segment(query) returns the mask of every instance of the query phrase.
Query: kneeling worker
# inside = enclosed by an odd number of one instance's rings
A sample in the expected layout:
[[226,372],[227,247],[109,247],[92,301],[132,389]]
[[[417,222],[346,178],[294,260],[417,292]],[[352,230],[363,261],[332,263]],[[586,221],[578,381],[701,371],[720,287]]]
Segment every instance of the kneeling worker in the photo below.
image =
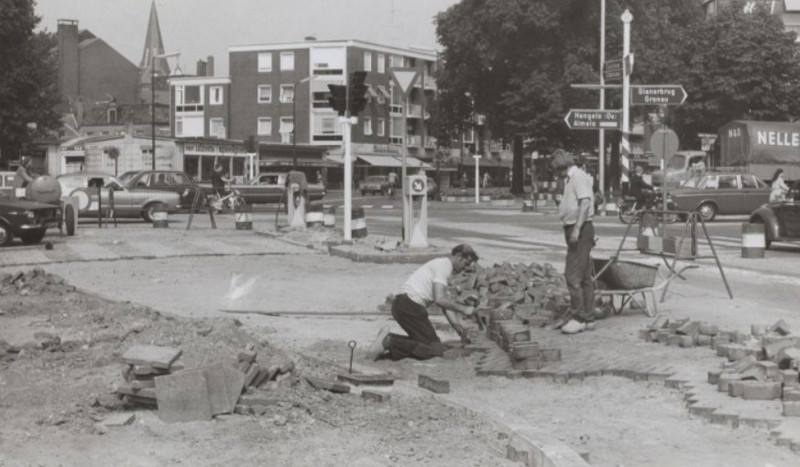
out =
[[427,306],[433,303],[441,307],[449,322],[464,340],[463,330],[458,328],[447,314],[448,310],[470,316],[475,312],[474,307],[461,305],[451,300],[446,291],[447,282],[451,274],[460,272],[479,258],[471,246],[463,243],[453,248],[449,256],[433,259],[417,269],[404,284],[399,295],[395,296],[391,308],[393,317],[408,335],[406,336],[389,333],[389,326],[383,327],[369,350],[369,357],[376,359],[384,357],[393,360],[399,360],[405,358],[427,359],[443,355],[445,348],[437,335],[428,315]]

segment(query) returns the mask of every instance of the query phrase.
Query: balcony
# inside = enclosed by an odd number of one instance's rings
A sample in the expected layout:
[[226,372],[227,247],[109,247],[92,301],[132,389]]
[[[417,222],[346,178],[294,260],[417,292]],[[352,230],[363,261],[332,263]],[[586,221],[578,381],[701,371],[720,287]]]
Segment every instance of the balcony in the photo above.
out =
[[418,104],[409,104],[407,109],[406,116],[408,118],[422,118],[422,106]]
[[420,135],[408,135],[407,141],[407,146],[410,147],[420,147],[422,143],[422,139]]
[[422,83],[424,80],[424,89],[431,91],[436,91],[437,87],[436,86],[435,78],[429,74],[425,74],[424,77],[420,75],[420,78],[415,81],[414,86],[416,88],[422,88]]

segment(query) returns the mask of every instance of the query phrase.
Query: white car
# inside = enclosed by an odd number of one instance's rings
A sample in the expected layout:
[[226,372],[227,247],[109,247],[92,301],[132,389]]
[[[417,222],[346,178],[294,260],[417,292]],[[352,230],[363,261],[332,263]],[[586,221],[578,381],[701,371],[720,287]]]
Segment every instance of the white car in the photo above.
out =
[[147,222],[152,222],[152,212],[164,208],[170,213],[180,208],[180,196],[176,193],[167,191],[131,188],[110,174],[81,172],[79,173],[65,174],[57,177],[64,197],[77,196],[79,203],[79,216],[96,216],[98,209],[97,191],[96,185],[102,183],[101,195],[100,200],[104,209],[108,208],[110,204],[109,192],[113,190],[114,208],[114,216],[132,218],[141,217]]

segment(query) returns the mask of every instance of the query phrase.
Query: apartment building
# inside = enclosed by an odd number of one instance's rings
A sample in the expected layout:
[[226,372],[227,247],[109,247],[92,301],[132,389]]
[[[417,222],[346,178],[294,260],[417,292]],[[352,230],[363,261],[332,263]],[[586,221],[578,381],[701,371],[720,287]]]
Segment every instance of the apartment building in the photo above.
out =
[[[800,0],[747,0],[744,4],[743,8],[747,11],[751,11],[757,6],[763,6],[769,9],[770,13],[780,17],[787,31],[793,31],[798,33],[798,41],[800,41]],[[721,8],[730,4],[732,0],[700,0],[705,11],[706,17],[715,15]]]
[[[354,40],[325,41],[307,40],[302,42],[239,46],[229,47],[230,79],[230,138],[253,142],[258,153],[262,170],[278,166],[292,166],[294,161],[312,177],[319,171],[327,172],[326,181],[335,185],[340,179],[342,159],[342,127],[337,114],[328,104],[329,84],[346,84],[347,78],[353,71],[367,71],[367,105],[352,130],[355,176],[399,170],[403,137],[408,142],[408,167],[425,168],[433,153],[435,142],[428,134],[429,113],[425,110],[433,98],[436,89],[433,75],[436,59],[435,54]],[[418,78],[409,94],[408,106],[404,105],[402,91],[392,80],[391,69],[395,67],[414,68],[418,70]]]

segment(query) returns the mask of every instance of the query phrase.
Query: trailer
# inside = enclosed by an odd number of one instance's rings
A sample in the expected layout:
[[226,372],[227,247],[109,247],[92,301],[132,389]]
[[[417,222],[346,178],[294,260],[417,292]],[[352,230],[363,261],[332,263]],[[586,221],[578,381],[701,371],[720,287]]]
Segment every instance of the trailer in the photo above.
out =
[[785,178],[791,180],[800,180],[800,122],[782,122],[734,120],[719,129],[720,154],[719,162],[721,166],[732,167],[744,167],[750,172],[765,180],[770,180],[778,168],[783,169]]

